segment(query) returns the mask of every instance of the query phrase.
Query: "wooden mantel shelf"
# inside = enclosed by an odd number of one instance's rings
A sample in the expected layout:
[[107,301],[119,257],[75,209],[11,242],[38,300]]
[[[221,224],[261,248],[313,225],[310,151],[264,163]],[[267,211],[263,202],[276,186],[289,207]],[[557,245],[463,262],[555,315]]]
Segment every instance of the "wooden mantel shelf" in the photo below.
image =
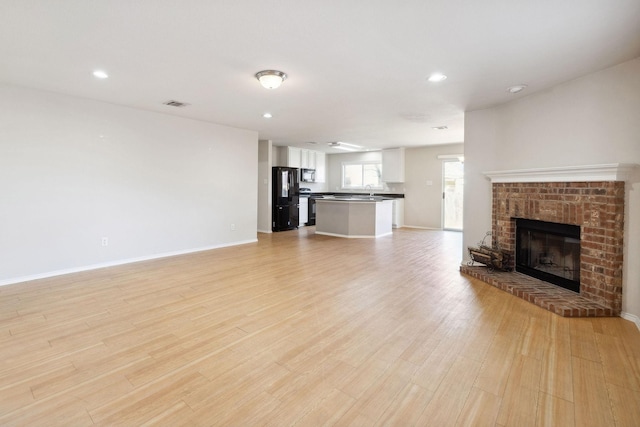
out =
[[555,167],[513,170],[493,171],[482,172],[494,183],[542,182],[579,182],[602,181],[625,181],[629,180],[633,172],[639,169],[640,165],[628,163],[614,163],[609,164],[578,166]]

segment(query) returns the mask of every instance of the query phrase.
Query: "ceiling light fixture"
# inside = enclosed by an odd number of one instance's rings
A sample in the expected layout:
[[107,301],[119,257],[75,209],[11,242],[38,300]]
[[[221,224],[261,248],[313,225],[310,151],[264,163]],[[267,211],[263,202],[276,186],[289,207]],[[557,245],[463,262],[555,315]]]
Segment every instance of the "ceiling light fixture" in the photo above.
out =
[[276,70],[264,70],[255,74],[255,77],[259,80],[263,87],[270,89],[274,89],[278,88],[287,77],[286,73]]
[[360,148],[362,147],[351,144],[340,142],[329,142],[328,144],[330,147],[346,151],[356,151],[356,148]]
[[436,127],[432,127],[432,129],[437,130],[446,130],[449,128],[446,126],[434,126]]
[[105,71],[99,70],[94,70],[93,73],[94,77],[101,79],[106,79],[109,77],[107,73]]
[[351,152],[356,151],[356,149],[348,147],[337,145],[339,146],[334,146],[334,148],[346,151],[350,151]]
[[526,84],[518,84],[520,85],[516,85],[508,87],[507,90],[509,93],[514,94],[518,93],[522,91],[528,87]]
[[354,144],[343,142],[338,142],[336,143],[343,146],[347,146],[355,148],[362,148],[362,146]]
[[271,118],[273,117],[271,113],[266,112],[266,113],[263,114],[263,117],[266,118]]
[[441,82],[448,78],[447,77],[447,76],[441,73],[433,73],[428,77],[428,81],[433,82]]

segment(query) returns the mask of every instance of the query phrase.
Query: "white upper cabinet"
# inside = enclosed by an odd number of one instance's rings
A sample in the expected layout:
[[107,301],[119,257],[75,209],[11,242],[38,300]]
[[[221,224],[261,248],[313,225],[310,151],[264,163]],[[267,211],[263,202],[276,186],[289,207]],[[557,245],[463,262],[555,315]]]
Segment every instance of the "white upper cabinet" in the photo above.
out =
[[301,149],[296,147],[283,147],[281,154],[282,158],[280,163],[284,166],[296,168],[301,168]]
[[315,178],[315,182],[322,183],[326,182],[326,154],[323,152],[314,152],[315,156],[315,171],[316,169]]
[[317,169],[317,158],[318,152],[310,150],[309,153],[309,168],[312,169]]
[[405,182],[405,155],[404,148],[395,148],[393,149],[386,149],[382,150],[382,181],[386,182],[397,183]]
[[316,169],[316,160],[317,152],[313,150],[301,149],[301,168],[310,169]]
[[315,169],[315,182],[326,182],[326,154],[323,152],[314,151],[314,150],[301,149],[297,147],[280,147],[278,153],[278,162],[277,166],[283,166],[296,168]]

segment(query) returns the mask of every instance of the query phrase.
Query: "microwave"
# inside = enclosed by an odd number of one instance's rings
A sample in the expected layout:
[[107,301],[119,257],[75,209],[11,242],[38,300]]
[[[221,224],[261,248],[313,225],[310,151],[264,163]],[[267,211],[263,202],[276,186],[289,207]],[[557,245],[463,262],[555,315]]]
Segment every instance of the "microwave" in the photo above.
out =
[[300,174],[300,181],[303,182],[315,182],[315,170],[313,169],[308,169],[302,168]]

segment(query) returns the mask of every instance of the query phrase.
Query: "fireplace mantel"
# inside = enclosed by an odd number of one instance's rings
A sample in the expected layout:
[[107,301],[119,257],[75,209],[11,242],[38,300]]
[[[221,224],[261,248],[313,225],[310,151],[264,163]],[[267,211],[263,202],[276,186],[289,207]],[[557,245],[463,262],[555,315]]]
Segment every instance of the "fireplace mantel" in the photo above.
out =
[[628,163],[614,163],[612,164],[591,165],[525,169],[482,172],[494,183],[517,183],[540,182],[581,182],[604,181],[624,181],[628,180],[632,172],[637,169],[640,165]]

